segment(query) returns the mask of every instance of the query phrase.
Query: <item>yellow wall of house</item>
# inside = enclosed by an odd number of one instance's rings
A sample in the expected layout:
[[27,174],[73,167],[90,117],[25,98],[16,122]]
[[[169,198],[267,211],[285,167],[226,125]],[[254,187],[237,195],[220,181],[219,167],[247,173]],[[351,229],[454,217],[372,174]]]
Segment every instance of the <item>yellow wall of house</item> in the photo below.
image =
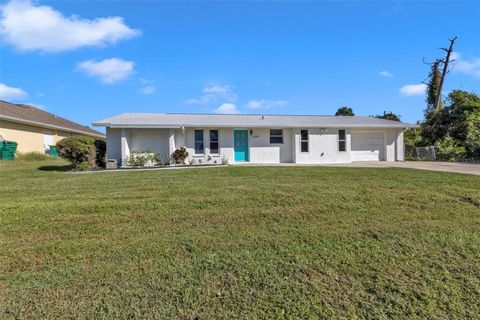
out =
[[73,134],[68,132],[24,124],[8,121],[0,120],[0,134],[6,141],[13,141],[18,143],[17,152],[23,153],[26,152],[44,152],[44,133],[51,134],[54,136],[54,145],[64,138],[72,136]]

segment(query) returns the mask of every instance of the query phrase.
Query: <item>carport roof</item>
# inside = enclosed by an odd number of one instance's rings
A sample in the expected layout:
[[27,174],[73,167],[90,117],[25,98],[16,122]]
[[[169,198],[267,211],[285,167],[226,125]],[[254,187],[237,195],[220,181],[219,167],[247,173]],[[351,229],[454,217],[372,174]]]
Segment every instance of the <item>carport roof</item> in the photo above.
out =
[[333,116],[311,115],[279,115],[243,114],[239,115],[209,114],[181,114],[159,113],[124,113],[122,114],[93,123],[94,126],[102,126],[116,128],[171,128],[194,127],[221,127],[244,128],[260,127],[279,128],[313,128],[317,127],[326,128],[407,128],[416,127],[416,125],[371,117],[361,116]]

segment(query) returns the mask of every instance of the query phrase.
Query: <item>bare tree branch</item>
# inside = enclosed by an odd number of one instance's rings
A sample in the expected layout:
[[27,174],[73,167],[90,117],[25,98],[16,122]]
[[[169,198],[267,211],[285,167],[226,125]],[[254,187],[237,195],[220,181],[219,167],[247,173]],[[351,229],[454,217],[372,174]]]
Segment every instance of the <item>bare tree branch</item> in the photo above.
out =
[[453,51],[453,49],[456,39],[457,41],[458,36],[453,37],[455,38],[449,39],[450,43],[450,45],[448,49],[444,48],[440,48],[443,50],[447,52],[447,54],[444,60],[443,65],[444,63],[443,68],[442,75],[440,81],[439,88],[435,101],[434,109],[438,112],[440,108],[441,96],[442,89],[445,78],[448,71],[448,65],[450,61],[450,57]]

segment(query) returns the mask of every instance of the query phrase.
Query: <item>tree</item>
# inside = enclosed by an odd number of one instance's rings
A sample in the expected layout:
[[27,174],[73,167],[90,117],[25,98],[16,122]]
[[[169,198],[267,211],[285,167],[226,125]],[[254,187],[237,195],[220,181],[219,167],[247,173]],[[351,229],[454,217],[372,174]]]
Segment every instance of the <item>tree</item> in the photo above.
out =
[[466,151],[466,157],[478,157],[480,152],[480,98],[477,94],[467,92],[460,90],[454,90],[449,94],[444,107],[440,111],[436,112],[432,110],[426,113],[425,120],[421,125],[421,134],[426,144],[436,144],[448,137],[454,140],[455,144],[458,144],[464,147]]
[[383,115],[379,115],[373,116],[376,118],[400,122],[400,116],[392,112],[388,112],[384,111]]
[[335,116],[354,116],[355,114],[353,112],[352,108],[345,106],[340,108],[336,111]]
[[[427,107],[426,112],[429,112],[431,110],[435,110],[435,104],[436,98],[438,94],[440,85],[441,75],[439,66],[442,60],[436,60],[431,66],[431,70],[429,74],[429,81],[427,85],[427,94],[426,99]],[[440,100],[440,110],[442,105]]]
[[450,41],[450,45],[448,49],[446,48],[441,48],[446,52],[447,52],[445,59],[442,60],[443,64],[443,68],[442,73],[440,80],[434,106],[434,110],[439,111],[441,108],[441,94],[445,78],[448,71],[448,66],[453,49],[454,44],[457,38],[457,36],[453,37],[455,38],[448,40]]

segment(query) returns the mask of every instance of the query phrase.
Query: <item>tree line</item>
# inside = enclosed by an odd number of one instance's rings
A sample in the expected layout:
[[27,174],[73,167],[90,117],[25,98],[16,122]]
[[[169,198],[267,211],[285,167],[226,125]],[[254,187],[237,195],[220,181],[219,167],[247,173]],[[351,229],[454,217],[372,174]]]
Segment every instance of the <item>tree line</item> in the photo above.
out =
[[[443,86],[446,76],[449,72],[449,64],[454,61],[451,58],[454,45],[457,37],[450,39],[450,47],[441,49],[446,52],[445,58],[436,59],[433,63],[429,63],[430,69],[427,82],[424,114],[424,118],[417,123],[420,127],[407,130],[405,134],[405,145],[413,147],[434,146],[438,159],[449,161],[460,161],[467,160],[480,161],[480,97],[478,93],[455,89],[448,93],[446,98],[442,99]],[[392,112],[386,111],[382,114],[373,116],[378,118],[396,121],[400,121],[400,116]],[[343,106],[336,111],[335,116],[355,116],[351,107]]]

